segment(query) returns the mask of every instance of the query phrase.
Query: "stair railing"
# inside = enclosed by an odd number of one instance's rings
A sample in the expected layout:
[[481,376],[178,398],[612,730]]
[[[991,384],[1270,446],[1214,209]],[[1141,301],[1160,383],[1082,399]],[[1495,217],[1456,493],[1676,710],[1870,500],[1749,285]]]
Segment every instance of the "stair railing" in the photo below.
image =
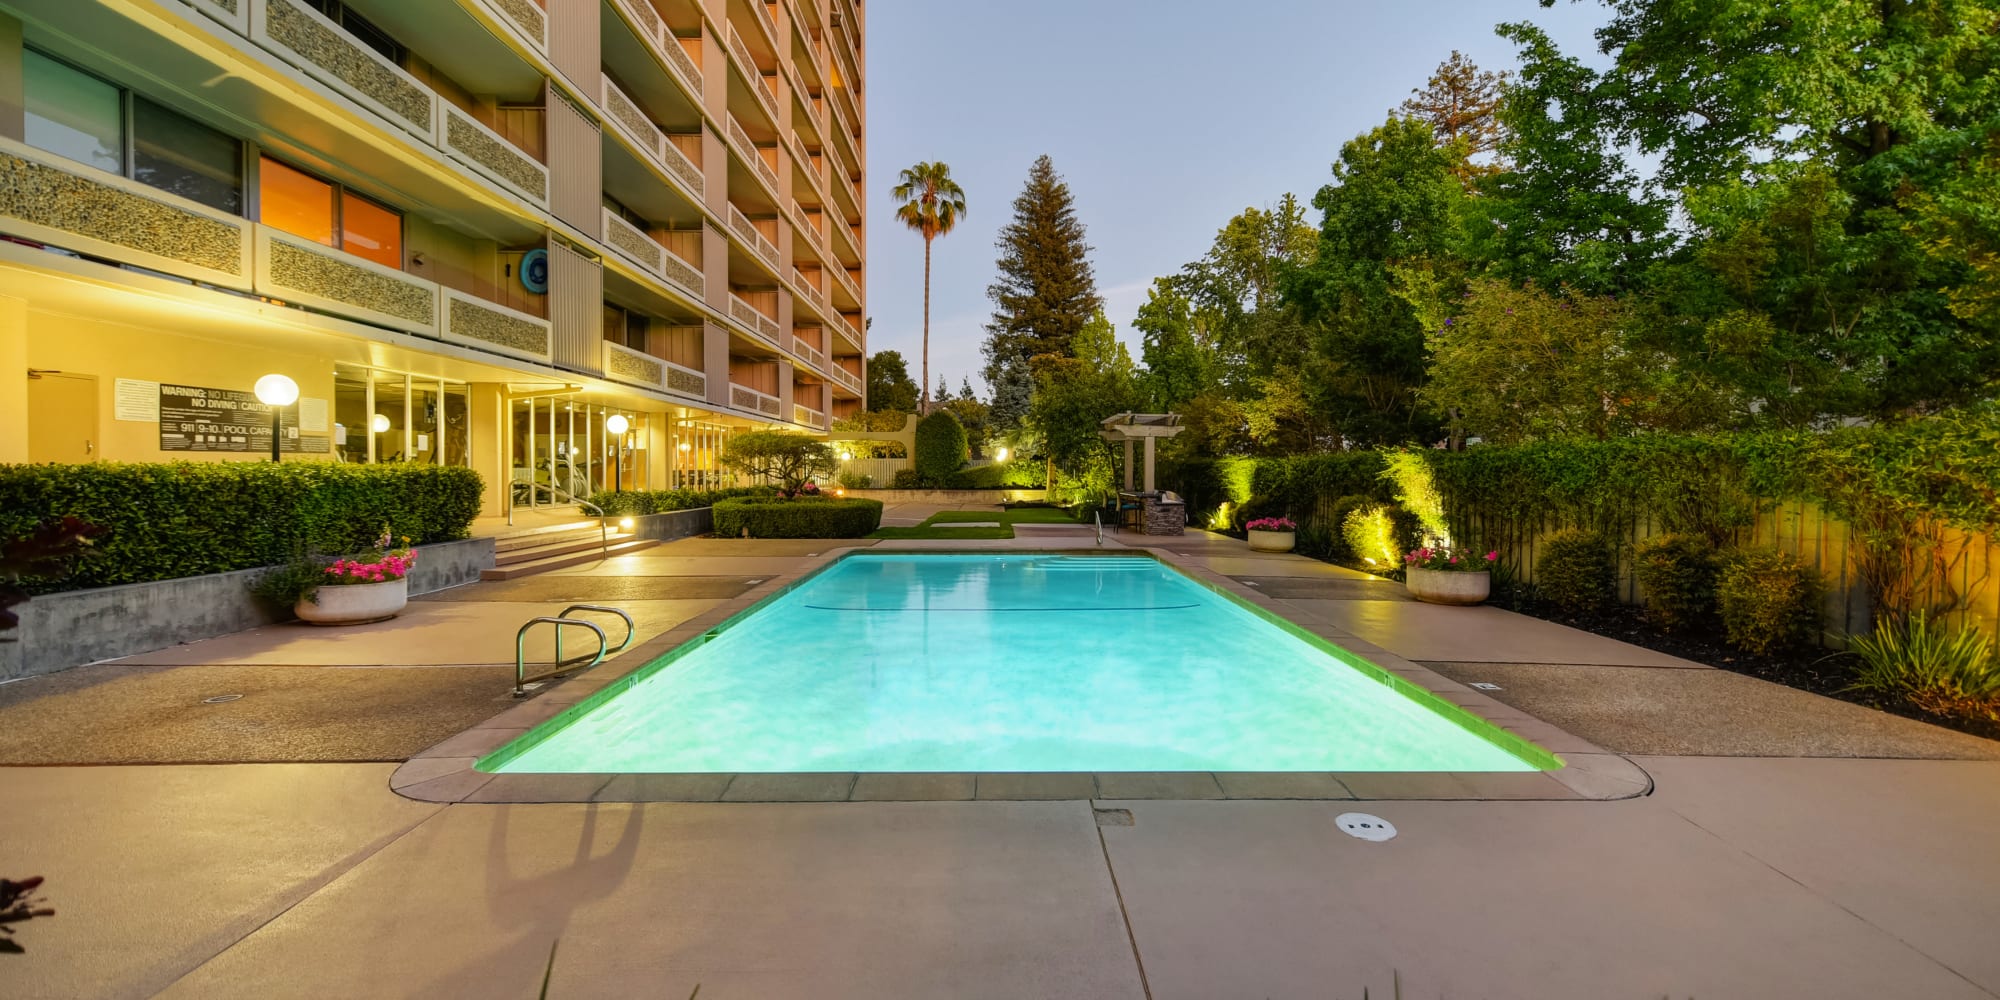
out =
[[[544,491],[548,492],[555,501],[573,504],[596,516],[600,523],[601,556],[608,559],[608,516],[602,508],[553,485],[529,480],[512,480],[513,487],[526,487],[531,493],[531,506],[533,494]],[[508,508],[508,523],[512,526],[514,506],[510,501]]]

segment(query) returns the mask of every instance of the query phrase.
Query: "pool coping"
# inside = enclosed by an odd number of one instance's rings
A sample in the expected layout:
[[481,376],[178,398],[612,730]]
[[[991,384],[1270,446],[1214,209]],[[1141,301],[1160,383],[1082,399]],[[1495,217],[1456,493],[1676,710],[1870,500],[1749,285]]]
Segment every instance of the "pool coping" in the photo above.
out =
[[[390,788],[408,799],[439,803],[1010,801],[1037,800],[1619,800],[1650,794],[1652,778],[1635,763],[1259,592],[1173,549],[1124,544],[985,548],[888,543],[834,546],[651,639],[592,670],[569,677],[538,696],[411,757],[391,775]],[[476,770],[477,761],[751,609],[786,592],[850,554],[1074,554],[1081,551],[1149,556],[1302,634],[1339,647],[1376,668],[1395,686],[1437,699],[1513,737],[1553,754],[1564,764],[1560,769],[1524,772],[1206,772],[637,773],[497,774]]]

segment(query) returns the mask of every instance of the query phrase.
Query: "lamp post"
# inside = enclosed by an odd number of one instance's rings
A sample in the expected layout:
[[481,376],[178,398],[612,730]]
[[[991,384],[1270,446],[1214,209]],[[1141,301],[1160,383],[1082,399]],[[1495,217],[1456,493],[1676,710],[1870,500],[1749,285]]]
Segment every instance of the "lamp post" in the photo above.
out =
[[299,388],[294,380],[282,374],[266,374],[258,379],[254,386],[254,393],[258,400],[266,404],[270,411],[272,431],[271,444],[271,460],[275,463],[281,461],[282,408],[297,401],[300,394]]
[[630,421],[623,414],[614,414],[606,420],[606,429],[614,438],[615,445],[614,460],[614,492],[622,492],[622,451],[623,437],[630,427]]

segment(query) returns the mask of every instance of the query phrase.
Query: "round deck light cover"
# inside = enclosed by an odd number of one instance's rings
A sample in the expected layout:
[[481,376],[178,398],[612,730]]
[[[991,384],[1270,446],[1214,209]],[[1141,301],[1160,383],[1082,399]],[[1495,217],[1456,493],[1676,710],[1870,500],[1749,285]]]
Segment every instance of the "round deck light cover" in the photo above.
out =
[[1339,815],[1335,821],[1338,828],[1352,837],[1372,842],[1384,842],[1396,837],[1397,831],[1394,825],[1385,819],[1369,814],[1349,812]]

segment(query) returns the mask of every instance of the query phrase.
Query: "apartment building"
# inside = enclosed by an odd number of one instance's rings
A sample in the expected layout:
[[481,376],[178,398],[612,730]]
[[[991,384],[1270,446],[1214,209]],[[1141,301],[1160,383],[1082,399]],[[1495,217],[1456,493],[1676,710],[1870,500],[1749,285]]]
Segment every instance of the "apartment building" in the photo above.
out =
[[487,512],[557,503],[607,487],[673,488],[715,482],[719,449],[731,432],[762,425],[823,434],[832,419],[863,408],[865,341],[864,35],[860,0],[0,0],[0,462],[241,460],[269,454],[271,412],[251,391],[264,374],[290,376],[301,398],[279,411],[284,459],[470,465],[488,482]]

